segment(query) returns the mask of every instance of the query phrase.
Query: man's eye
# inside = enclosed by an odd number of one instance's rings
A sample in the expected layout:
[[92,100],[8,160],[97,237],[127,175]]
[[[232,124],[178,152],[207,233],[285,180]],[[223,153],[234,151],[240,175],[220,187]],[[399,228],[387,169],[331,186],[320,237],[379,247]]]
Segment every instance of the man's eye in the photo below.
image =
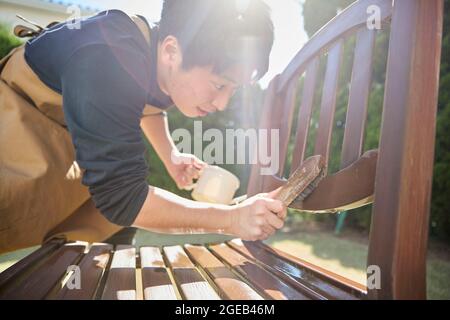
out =
[[226,87],[225,86],[225,85],[214,84],[214,86],[217,90],[221,90]]

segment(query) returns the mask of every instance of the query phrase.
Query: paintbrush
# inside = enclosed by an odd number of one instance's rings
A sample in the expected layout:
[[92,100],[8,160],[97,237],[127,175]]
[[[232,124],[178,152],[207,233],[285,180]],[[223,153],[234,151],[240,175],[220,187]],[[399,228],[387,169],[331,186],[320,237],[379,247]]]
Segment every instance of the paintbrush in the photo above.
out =
[[299,166],[288,179],[286,183],[280,189],[275,198],[282,201],[285,206],[289,206],[294,200],[302,201],[310,195],[317,186],[321,179],[325,176],[326,170],[326,166],[323,157],[320,155],[316,155],[308,158],[299,165]]
[[[310,157],[303,161],[277,193],[274,199],[282,201],[285,206],[289,206],[295,199],[302,201],[312,193],[312,192],[317,186],[321,179],[325,176],[326,168],[324,160],[321,155],[316,155]],[[243,195],[235,198],[232,200],[231,204],[235,205],[247,199],[247,195]]]

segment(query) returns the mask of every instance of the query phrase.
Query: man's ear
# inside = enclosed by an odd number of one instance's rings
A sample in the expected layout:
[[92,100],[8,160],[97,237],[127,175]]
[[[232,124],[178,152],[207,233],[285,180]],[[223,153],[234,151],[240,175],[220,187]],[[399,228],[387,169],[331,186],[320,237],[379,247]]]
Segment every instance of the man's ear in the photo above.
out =
[[172,67],[172,68],[180,66],[182,61],[182,54],[180,46],[178,41],[176,37],[168,35],[162,42],[160,46],[160,52],[161,62],[168,67]]

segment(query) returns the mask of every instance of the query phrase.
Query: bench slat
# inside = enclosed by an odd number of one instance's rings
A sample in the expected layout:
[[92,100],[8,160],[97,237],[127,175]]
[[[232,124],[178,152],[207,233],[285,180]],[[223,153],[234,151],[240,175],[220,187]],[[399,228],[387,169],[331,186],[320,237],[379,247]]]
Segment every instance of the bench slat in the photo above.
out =
[[291,175],[296,170],[304,159],[306,149],[306,145],[310,123],[314,98],[314,94],[315,90],[319,64],[319,58],[315,57],[309,64],[306,71],[306,76],[303,91],[302,98],[297,120],[297,127],[296,138],[291,168]]
[[220,297],[207,281],[202,276],[181,246],[169,246],[163,248],[164,253],[171,268],[176,282],[184,299],[191,300],[220,300]]
[[226,262],[237,272],[251,283],[253,287],[257,289],[263,296],[269,299],[284,300],[308,300],[309,298],[305,295],[297,291],[267,271],[257,265],[225,244],[220,244],[208,246],[217,257]]
[[[340,299],[352,299],[352,296],[357,299],[362,299],[366,298],[367,294],[365,285],[354,281],[308,262],[266,244],[260,241],[254,243],[254,245],[264,249],[290,265],[291,270],[306,270],[319,279],[320,279],[329,285],[331,290],[333,286],[350,294],[350,296],[344,294],[339,298],[339,291],[331,291],[337,293],[337,297]],[[328,291],[328,288],[324,289]]]
[[341,169],[350,165],[358,159],[362,153],[364,132],[367,114],[368,100],[370,88],[372,71],[373,51],[375,43],[375,30],[370,30],[365,27],[358,31],[356,39],[355,53],[352,72],[348,106],[345,124],[345,127],[341,157]]
[[311,57],[317,55],[322,49],[327,47],[337,39],[346,35],[353,29],[367,25],[368,17],[367,9],[371,6],[375,6],[379,9],[381,22],[385,21],[391,16],[393,9],[392,0],[360,0],[356,1],[331,20],[312,37],[301,49],[291,61],[279,77],[278,92],[282,91],[295,76],[301,73],[305,65]]
[[[353,300],[358,298],[349,291],[354,290],[348,287],[346,291],[336,285],[331,281],[322,275],[317,274],[313,269],[309,269],[313,265],[305,263],[301,265],[292,261],[282,258],[279,251],[261,242],[248,242],[237,239],[227,242],[231,247],[253,261],[257,261],[259,264],[299,290],[315,299],[340,299]],[[334,277],[340,277],[337,275],[317,267],[322,272]]]
[[56,294],[55,299],[62,300],[93,299],[101,279],[105,272],[109,260],[112,254],[113,246],[109,244],[94,243],[90,248],[88,253],[84,256],[79,265],[81,281],[81,289],[69,289],[66,283],[62,289]]
[[240,279],[235,275],[219,260],[203,246],[195,245],[185,245],[185,249],[187,252],[197,265],[201,266],[214,282],[215,284],[220,290],[219,294],[225,299],[236,300],[261,300],[264,298],[255,291],[245,282]]
[[160,249],[156,247],[141,247],[140,250],[141,263],[142,281],[145,300],[176,300],[177,298],[174,286],[167,271]]
[[328,164],[329,156],[329,152],[335,111],[339,72],[342,54],[343,40],[339,39],[330,49],[328,53],[327,65],[325,75],[324,84],[322,92],[321,105],[319,123],[314,151],[314,155],[322,155],[325,159],[325,163]]
[[73,264],[76,264],[86,248],[87,243],[77,242],[75,243],[69,243],[64,245],[57,250],[43,263],[34,271],[26,277],[16,286],[12,287],[1,295],[0,298],[5,299],[25,299],[29,300],[44,299],[46,296],[57,283],[67,272],[67,267]]
[[[279,129],[279,137],[278,146],[276,141],[271,141],[271,135],[268,136],[271,145],[275,144],[275,147],[279,148],[278,159],[279,166],[278,171],[278,177],[283,177],[284,169],[286,163],[287,153],[290,135],[292,127],[294,111],[295,107],[295,101],[297,94],[297,82],[293,81],[287,88],[286,92],[281,92],[279,95],[283,98],[278,108],[274,108],[277,114],[273,116],[272,121],[276,122],[276,129]],[[272,151],[272,146],[271,149],[267,149]]]
[[102,297],[103,300],[136,300],[136,250],[133,246],[127,245],[118,245],[115,250],[110,268],[107,276],[107,280],[105,286]]
[[65,241],[61,239],[53,240],[45,244],[38,249],[16,263],[7,269],[3,271],[0,275],[0,292],[4,290],[7,285],[10,281],[15,281],[17,277],[22,275],[45,259],[61,246]]
[[[268,131],[268,136],[270,136],[271,122],[272,124],[271,118],[272,118],[271,114],[273,111],[272,105],[276,103],[277,99],[275,94],[277,83],[278,76],[275,76],[273,80],[270,83],[267,89],[266,88],[265,96],[262,108],[261,120],[260,129],[264,129]],[[264,184],[264,180],[265,176],[261,175],[261,168],[262,164],[260,161],[260,157],[257,157],[256,164],[251,165],[251,173],[249,179],[247,190],[247,195],[251,196],[257,193],[261,192],[261,188]],[[267,138],[264,146],[265,150],[270,150],[270,144]],[[254,151],[258,151],[260,147],[255,147]]]

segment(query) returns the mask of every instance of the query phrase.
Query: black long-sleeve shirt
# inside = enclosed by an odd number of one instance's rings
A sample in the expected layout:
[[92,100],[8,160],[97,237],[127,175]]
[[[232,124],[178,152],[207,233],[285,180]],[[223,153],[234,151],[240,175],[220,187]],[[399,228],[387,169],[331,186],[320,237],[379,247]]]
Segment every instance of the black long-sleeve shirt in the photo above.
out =
[[157,25],[151,28],[151,44],[147,43],[141,32],[130,17],[120,10],[108,10],[81,21],[79,29],[70,29],[67,23],[57,24],[39,36],[28,41],[25,50],[25,60],[45,84],[62,95],[65,120],[76,151],[76,159],[80,167],[84,169],[82,183],[88,186],[93,200],[97,207],[108,220],[119,225],[128,226],[132,224],[141,208],[148,192],[146,180],[148,170],[144,155],[145,149],[140,128],[140,121],[145,104],[149,104],[164,109],[173,104],[170,98],[161,91],[157,84],[156,71]]

